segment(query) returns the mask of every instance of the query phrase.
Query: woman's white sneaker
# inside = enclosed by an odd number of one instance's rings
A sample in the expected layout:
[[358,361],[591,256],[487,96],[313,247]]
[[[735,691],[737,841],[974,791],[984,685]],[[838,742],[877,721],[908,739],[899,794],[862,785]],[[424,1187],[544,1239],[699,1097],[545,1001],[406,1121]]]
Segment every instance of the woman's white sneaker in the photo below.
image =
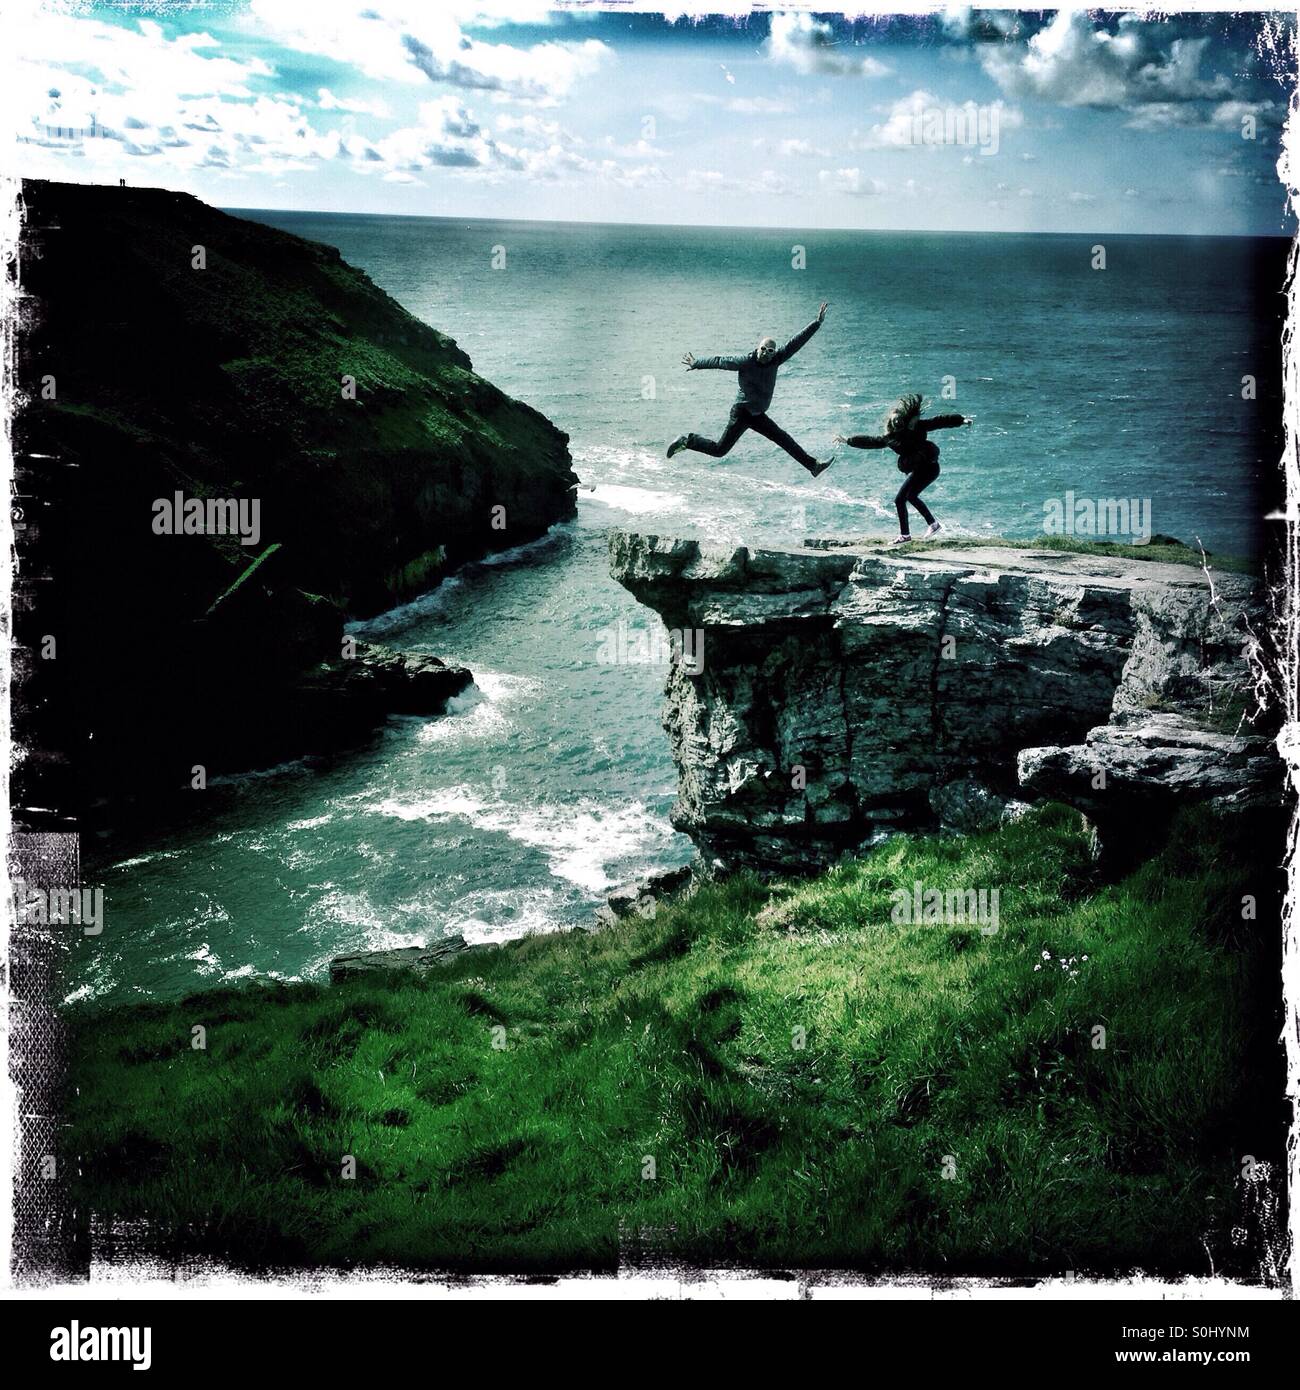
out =
[[889,543],[891,547],[896,547],[910,542],[913,538],[908,534],[900,534]]
[[938,534],[943,529],[940,523],[936,520],[930,524],[926,532],[926,537]]

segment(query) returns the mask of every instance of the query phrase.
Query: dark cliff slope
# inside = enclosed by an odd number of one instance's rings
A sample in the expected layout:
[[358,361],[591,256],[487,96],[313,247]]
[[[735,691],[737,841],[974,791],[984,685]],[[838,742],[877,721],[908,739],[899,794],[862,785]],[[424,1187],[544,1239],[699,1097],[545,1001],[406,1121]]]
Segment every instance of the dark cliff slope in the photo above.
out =
[[[20,574],[32,603],[19,638],[32,682],[21,703],[46,713],[43,743],[85,765],[96,796],[159,776],[168,785],[186,784],[196,730],[224,771],[242,761],[240,727],[283,716],[283,682],[307,665],[335,655],[343,617],[373,613],[427,587],[458,561],[528,541],[575,510],[567,437],[540,414],[479,378],[456,343],[416,319],[330,248],[220,212],[184,194],[27,181],[18,276],[25,304],[16,363],[22,399],[14,428],[24,530],[19,532]],[[155,535],[153,503],[175,494],[258,502],[261,536],[249,547],[235,537]],[[292,749],[271,738],[253,760]],[[48,635],[57,637],[56,660],[39,655]],[[355,399],[344,398],[343,377],[355,379]],[[203,247],[206,268],[194,268],[195,247]]]

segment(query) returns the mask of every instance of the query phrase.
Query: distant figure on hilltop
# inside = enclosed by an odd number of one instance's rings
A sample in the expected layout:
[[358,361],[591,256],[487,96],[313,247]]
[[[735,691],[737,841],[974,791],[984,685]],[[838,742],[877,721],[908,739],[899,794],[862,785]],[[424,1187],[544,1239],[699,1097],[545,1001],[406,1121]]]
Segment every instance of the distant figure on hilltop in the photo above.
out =
[[739,389],[726,426],[720,438],[715,441],[694,433],[682,434],[669,445],[666,456],[671,459],[684,448],[719,458],[726,455],[746,431],[752,429],[778,445],[805,467],[814,478],[830,467],[834,457],[819,462],[765,414],[774,394],[778,369],[806,344],[825,320],[828,304],[823,302],[812,322],[781,347],[769,336],[762,337],[754,350],[744,355],[697,358],[689,351],[681,359],[688,370],[709,369],[738,372]]
[[970,425],[971,421],[958,413],[921,419],[922,395],[913,393],[903,396],[885,418],[883,436],[835,436],[836,442],[856,448],[869,449],[890,448],[898,457],[897,466],[907,477],[895,498],[901,533],[890,543],[896,546],[911,541],[907,508],[910,502],[928,524],[927,537],[937,534],[942,528],[920,497],[920,493],[937,479],[940,473],[939,448],[926,436],[932,430]]

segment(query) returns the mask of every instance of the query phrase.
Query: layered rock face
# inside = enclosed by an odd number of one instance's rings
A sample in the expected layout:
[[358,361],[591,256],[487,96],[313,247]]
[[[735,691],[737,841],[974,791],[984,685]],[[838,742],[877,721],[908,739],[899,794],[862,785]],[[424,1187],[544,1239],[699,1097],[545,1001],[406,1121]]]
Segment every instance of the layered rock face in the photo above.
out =
[[1133,831],[1135,818],[1189,797],[1258,806],[1278,797],[1280,769],[1267,737],[1235,726],[1249,674],[1246,650],[1262,622],[1254,582],[1243,575],[1207,575],[1194,566],[1002,546],[890,550],[864,546],[745,549],[636,534],[614,534],[610,544],[612,575],[675,630],[696,632],[703,659],[671,666],[664,720],[680,775],[675,821],[718,866],[791,870],[819,866],[891,829],[942,825],[969,830],[993,825],[1023,802],[1043,797],[1081,805],[1111,842]]

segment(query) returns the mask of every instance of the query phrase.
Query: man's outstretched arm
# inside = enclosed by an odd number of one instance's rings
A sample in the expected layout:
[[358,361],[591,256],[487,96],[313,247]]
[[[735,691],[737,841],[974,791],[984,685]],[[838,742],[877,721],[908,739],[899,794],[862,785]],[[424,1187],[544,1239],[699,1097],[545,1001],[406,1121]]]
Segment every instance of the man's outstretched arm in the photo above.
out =
[[737,371],[745,364],[750,355],[724,356],[716,355],[697,359],[691,352],[686,352],[682,358],[683,365],[689,370],[712,369]]
[[818,330],[824,320],[828,307],[828,303],[824,302],[820,306],[816,318],[807,326],[781,347],[771,360],[774,364],[779,365],[785,362],[802,348]]

